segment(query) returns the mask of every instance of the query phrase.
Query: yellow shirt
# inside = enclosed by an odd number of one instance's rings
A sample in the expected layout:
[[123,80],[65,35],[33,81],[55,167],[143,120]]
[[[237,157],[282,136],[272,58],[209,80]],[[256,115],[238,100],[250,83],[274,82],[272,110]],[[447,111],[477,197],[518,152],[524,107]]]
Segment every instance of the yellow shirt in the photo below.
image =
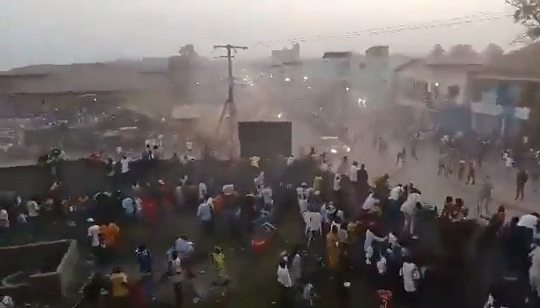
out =
[[225,255],[222,253],[211,253],[211,257],[213,262],[213,266],[215,270],[222,270],[224,267],[225,259]]
[[128,288],[123,284],[127,283],[127,276],[123,273],[115,273],[110,276],[110,278],[112,286],[112,296],[117,297],[129,296],[128,295]]

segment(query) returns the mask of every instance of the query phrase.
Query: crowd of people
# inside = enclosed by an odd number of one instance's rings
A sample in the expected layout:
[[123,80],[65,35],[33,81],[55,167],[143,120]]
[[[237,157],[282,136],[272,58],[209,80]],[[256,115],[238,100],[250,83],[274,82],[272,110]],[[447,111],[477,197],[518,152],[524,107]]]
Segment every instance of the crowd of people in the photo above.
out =
[[[538,303],[538,271],[540,267],[538,241],[539,215],[535,213],[514,217],[508,222],[503,204],[492,211],[489,206],[491,187],[488,179],[481,185],[485,186],[484,207],[487,226],[478,222],[478,217],[471,217],[463,199],[447,196],[440,208],[423,203],[421,191],[412,184],[390,186],[388,174],[373,180],[372,185],[368,184],[367,171],[356,162],[350,164],[345,156],[335,176],[333,196],[326,196],[318,189],[320,179],[315,178],[311,187],[304,182],[297,190],[297,200],[306,228],[307,247],[322,236],[325,243],[326,266],[330,271],[337,288],[338,300],[344,308],[349,302],[352,274],[357,270],[384,306],[393,301],[395,305],[410,307],[432,306],[428,299],[433,292],[450,293],[452,288],[448,287],[433,291],[437,286],[437,279],[442,277],[441,264],[457,272],[465,270],[471,259],[480,258],[482,251],[490,249],[490,253],[501,251],[502,263],[494,266],[496,273],[493,278],[478,282],[485,285],[485,292],[468,298],[454,299],[446,305],[438,303],[442,307],[455,307],[456,303],[466,305],[480,301],[488,307],[532,307]],[[303,275],[296,275],[300,260],[296,248],[283,256],[278,266],[278,281],[284,290],[297,289],[305,306],[313,305],[314,285]],[[434,221],[436,227],[429,232],[437,232],[442,252],[428,253],[422,249],[425,233],[417,233],[418,225],[425,220]],[[474,246],[472,255],[467,247]],[[463,284],[464,280],[452,283]]]
[[[288,179],[281,177],[269,180],[257,158],[250,159],[250,185],[243,185],[234,181],[222,182],[182,175],[175,181],[156,179],[148,183],[136,182],[137,177],[127,156],[118,161],[104,160],[112,185],[90,198],[63,200],[60,193],[62,182],[55,182],[45,197],[24,200],[10,195],[12,206],[0,210],[0,227],[7,239],[12,228],[28,225],[34,230],[45,231],[47,224],[46,212],[56,213],[69,226],[88,225],[87,234],[93,262],[97,268],[106,269],[112,266],[123,237],[123,225],[144,222],[150,226],[157,226],[167,217],[188,208],[195,209],[202,233],[210,236],[227,230],[228,243],[257,253],[267,245],[274,229],[276,207],[282,202],[287,208],[296,203],[299,217],[305,224],[306,243],[297,243],[277,258],[277,279],[283,294],[281,303],[283,307],[310,307],[317,304],[316,279],[305,267],[305,259],[317,254],[325,255],[322,262],[332,278],[340,307],[347,307],[355,284],[367,284],[381,302],[414,307],[430,304],[427,299],[441,276],[441,262],[458,271],[464,269],[468,257],[464,243],[474,241],[477,252],[488,246],[500,249],[504,258],[504,273],[514,273],[520,288],[535,291],[515,293],[503,274],[487,282],[489,290],[484,299],[493,307],[525,307],[514,303],[536,302],[535,297],[540,296],[539,280],[540,250],[536,247],[539,215],[535,213],[513,218],[506,224],[506,209],[501,205],[491,217],[478,238],[465,231],[469,225],[479,226],[475,218],[471,218],[461,198],[448,196],[440,208],[424,203],[421,191],[413,183],[390,185],[391,177],[386,175],[370,179],[365,166],[345,157],[334,174],[329,177],[325,159],[312,154],[304,160],[320,165],[320,170],[312,174],[313,182],[300,184],[294,192],[295,198],[276,201],[276,187],[282,187],[282,194],[292,192]],[[119,267],[114,267],[108,276],[95,273],[86,286],[80,305],[94,307],[106,297],[113,307],[146,307],[157,300],[153,276],[158,258],[146,245],[138,245],[134,257],[140,276],[134,281]],[[185,305],[186,288],[197,275],[194,266],[202,255],[210,257],[215,274],[214,285],[227,286],[231,280],[225,250],[219,245],[208,251],[201,252],[187,235],[179,235],[167,251],[167,270],[161,279],[172,284],[176,308]],[[425,232],[419,232],[426,219],[435,223],[435,231],[440,241],[440,251],[427,253],[423,243]],[[291,168],[301,160],[291,157],[281,159],[285,168]],[[85,222],[76,221],[73,215],[80,207],[85,210]],[[488,215],[491,188],[486,186],[485,208]],[[148,153],[149,162],[157,158]],[[458,303],[469,303],[469,299],[463,299]],[[195,294],[194,301],[201,299]]]

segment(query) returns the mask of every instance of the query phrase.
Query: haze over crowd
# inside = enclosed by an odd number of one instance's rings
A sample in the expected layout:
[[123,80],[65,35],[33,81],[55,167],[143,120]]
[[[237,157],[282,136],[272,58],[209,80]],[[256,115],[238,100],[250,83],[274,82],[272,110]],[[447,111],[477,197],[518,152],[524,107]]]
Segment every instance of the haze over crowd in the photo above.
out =
[[[346,33],[366,29],[446,19],[485,12],[511,12],[501,0],[454,1],[450,0],[433,1],[423,0],[371,2],[361,2],[350,0],[325,1],[319,0],[228,1],[208,0],[186,1],[162,0],[151,1],[139,0],[104,0],[84,1],[58,0],[39,1],[27,0],[3,0],[0,4],[1,25],[4,30],[0,34],[0,70],[31,64],[89,62],[111,60],[124,57],[167,56],[175,53],[182,44],[193,43],[201,54],[211,56],[212,44],[233,43],[246,45],[252,48],[243,57],[268,56],[271,50],[289,45],[286,39],[305,38],[302,44],[302,56],[319,56],[322,51],[330,49],[362,51],[370,45],[379,44],[390,44],[394,51],[409,52],[424,52],[436,43],[447,45],[465,43],[480,48],[493,41],[505,48],[521,29],[509,19],[489,21],[478,25],[469,24],[458,27],[424,30],[418,35],[418,31],[347,38]],[[317,40],[318,35],[335,35],[341,38]],[[268,47],[262,48],[254,46],[259,40],[268,43]]]

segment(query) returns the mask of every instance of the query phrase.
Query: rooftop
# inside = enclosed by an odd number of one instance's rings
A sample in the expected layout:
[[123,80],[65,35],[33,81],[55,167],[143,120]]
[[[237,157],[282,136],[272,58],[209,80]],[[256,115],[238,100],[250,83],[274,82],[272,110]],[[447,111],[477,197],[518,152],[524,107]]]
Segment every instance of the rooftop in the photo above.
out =
[[43,94],[52,93],[63,93],[73,92],[77,93],[94,92],[107,92],[123,90],[137,90],[151,88],[163,88],[170,87],[170,83],[167,74],[145,71],[141,71],[135,67],[123,66],[111,64],[99,63],[91,63],[89,64],[53,65],[39,65],[23,67],[0,73],[0,92],[11,94],[34,93],[39,93]]

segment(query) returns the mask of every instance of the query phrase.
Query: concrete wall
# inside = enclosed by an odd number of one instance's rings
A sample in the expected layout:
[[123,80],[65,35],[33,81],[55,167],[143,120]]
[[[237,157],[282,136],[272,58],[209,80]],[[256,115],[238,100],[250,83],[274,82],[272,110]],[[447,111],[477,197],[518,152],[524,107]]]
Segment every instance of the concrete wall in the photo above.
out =
[[67,288],[72,279],[74,270],[78,260],[78,253],[76,241],[71,240],[62,240],[60,241],[36,243],[27,245],[4,247],[0,248],[0,259],[9,261],[0,264],[0,275],[5,278],[18,272],[24,272],[24,279],[19,280],[11,285],[6,285],[0,286],[0,293],[4,295],[9,295],[17,302],[29,302],[33,300],[57,300],[67,295]]
[[[154,181],[161,179],[168,181],[178,182],[180,178],[187,174],[194,181],[207,180],[211,177],[216,184],[222,183],[227,184],[233,182],[241,183],[245,181],[246,189],[251,189],[253,177],[257,171],[250,167],[248,162],[243,161],[234,163],[212,159],[192,162],[186,165],[169,161],[159,161],[150,167],[147,163],[141,162],[133,163],[131,167],[132,177],[139,182]],[[61,195],[64,199],[70,196],[75,198],[80,196],[93,195],[99,191],[109,190],[111,181],[106,175],[105,165],[84,160],[76,161],[64,161],[59,164],[58,171],[59,178],[62,182]],[[54,180],[46,167],[32,166],[19,166],[0,169],[0,186],[5,191],[12,191],[26,198],[47,193]],[[282,177],[282,168],[275,168],[281,163],[276,161],[263,161],[260,166],[266,172],[269,179],[276,177]],[[301,174],[292,176],[291,183],[306,181],[312,181],[313,178],[306,178]]]

